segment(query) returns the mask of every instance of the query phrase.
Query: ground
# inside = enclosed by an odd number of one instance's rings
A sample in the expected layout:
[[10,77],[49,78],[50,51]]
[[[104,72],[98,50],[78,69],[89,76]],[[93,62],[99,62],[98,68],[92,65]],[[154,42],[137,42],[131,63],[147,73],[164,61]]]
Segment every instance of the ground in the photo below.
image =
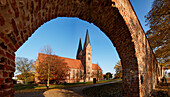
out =
[[[122,80],[109,80],[105,81],[101,81],[96,84],[88,83],[86,84],[88,85],[82,86],[82,84],[76,85],[78,84],[73,84],[78,87],[74,87],[62,89],[57,88],[59,89],[51,89],[46,91],[44,90],[40,91],[42,90],[32,90],[34,89],[30,90],[32,89],[28,90],[29,89],[25,90],[17,90],[15,93],[15,97],[43,97],[44,94],[46,97],[55,97],[54,95],[57,94],[56,97],[62,97],[66,96],[69,97],[68,95],[72,95],[77,96],[75,95],[81,96],[79,95],[84,96],[85,96],[82,91],[83,89],[88,88],[95,86],[99,86],[116,82],[120,81]],[[106,83],[103,83],[104,82]]]
[[[122,85],[121,80],[113,80],[110,82],[94,84],[90,84],[85,86],[81,86],[75,87],[64,89],[52,89],[45,91],[39,91],[39,90],[32,92],[29,91],[25,92],[18,91],[15,93],[15,97],[47,97],[122,97]],[[170,78],[167,78],[167,82],[169,83],[161,83],[161,82],[157,85],[152,94],[152,97],[170,97]]]
[[152,97],[170,97],[170,78],[167,78],[167,83],[162,83],[160,82],[155,88],[152,94]]

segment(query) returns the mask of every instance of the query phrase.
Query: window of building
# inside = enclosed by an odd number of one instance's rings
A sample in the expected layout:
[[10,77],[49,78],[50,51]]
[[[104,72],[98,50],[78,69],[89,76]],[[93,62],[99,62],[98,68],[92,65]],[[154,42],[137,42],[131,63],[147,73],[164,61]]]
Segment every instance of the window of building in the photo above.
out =
[[73,70],[73,80],[75,77],[75,70]]
[[90,53],[88,53],[88,56],[90,56]]
[[88,61],[90,61],[90,57],[88,57]]
[[77,71],[77,74],[76,75],[78,79],[78,69]]

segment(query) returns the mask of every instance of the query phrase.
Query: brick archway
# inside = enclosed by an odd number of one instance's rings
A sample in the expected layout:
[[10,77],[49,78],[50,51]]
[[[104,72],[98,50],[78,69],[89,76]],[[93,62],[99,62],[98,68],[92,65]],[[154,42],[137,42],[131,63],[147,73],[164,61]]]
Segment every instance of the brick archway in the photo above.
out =
[[[0,95],[7,96],[14,96],[13,84],[11,79],[15,70],[15,56],[14,52],[34,33],[34,31],[44,23],[54,18],[61,17],[77,17],[88,22],[93,23],[101,29],[110,39],[116,48],[122,63],[123,67],[123,97],[136,96],[149,96],[156,83],[156,79],[160,76],[158,71],[159,67],[154,56],[144,32],[132,7],[129,0],[1,0],[0,3]],[[140,80],[142,75],[143,81]]]

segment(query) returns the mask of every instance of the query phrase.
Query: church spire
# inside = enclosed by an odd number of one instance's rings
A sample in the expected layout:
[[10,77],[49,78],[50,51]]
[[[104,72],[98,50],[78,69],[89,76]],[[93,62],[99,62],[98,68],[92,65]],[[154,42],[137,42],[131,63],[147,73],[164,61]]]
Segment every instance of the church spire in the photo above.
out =
[[88,43],[90,43],[88,32],[88,29],[87,29],[85,41],[84,46],[87,47]]
[[81,53],[79,52],[82,51],[82,46],[81,39],[80,37],[79,44],[77,54]]

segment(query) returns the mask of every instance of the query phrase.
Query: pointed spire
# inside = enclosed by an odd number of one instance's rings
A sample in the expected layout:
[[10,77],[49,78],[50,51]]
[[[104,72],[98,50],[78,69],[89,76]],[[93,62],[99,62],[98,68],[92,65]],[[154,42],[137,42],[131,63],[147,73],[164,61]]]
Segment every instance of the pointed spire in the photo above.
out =
[[88,32],[88,29],[87,29],[85,41],[85,45],[84,43],[85,47],[87,47],[88,43],[90,43]]
[[77,54],[81,53],[79,52],[82,51],[82,46],[81,39],[80,37],[79,44]]

